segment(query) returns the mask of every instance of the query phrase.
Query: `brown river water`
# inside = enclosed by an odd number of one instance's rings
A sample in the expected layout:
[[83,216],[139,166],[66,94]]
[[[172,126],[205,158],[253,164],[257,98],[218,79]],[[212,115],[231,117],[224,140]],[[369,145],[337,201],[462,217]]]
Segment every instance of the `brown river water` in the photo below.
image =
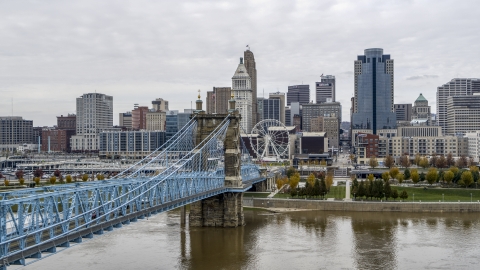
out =
[[[80,244],[21,268],[26,270],[39,269],[57,270],[96,269],[276,269],[480,269],[480,213],[451,213],[419,214],[415,213],[339,212],[306,211],[276,214],[270,212],[245,210],[246,226],[239,228],[200,228],[181,225],[178,211],[159,214],[93,238]],[[18,269],[14,265],[8,269]]]

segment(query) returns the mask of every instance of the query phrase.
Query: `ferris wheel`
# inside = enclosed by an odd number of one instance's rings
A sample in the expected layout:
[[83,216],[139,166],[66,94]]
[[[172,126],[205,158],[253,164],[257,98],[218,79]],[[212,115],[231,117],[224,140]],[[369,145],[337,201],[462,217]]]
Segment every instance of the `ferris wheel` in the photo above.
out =
[[253,150],[256,153],[257,159],[262,160],[269,158],[274,158],[277,160],[288,159],[289,147],[289,134],[288,130],[284,124],[277,120],[272,119],[268,119],[260,122],[255,125],[251,132],[250,137],[250,143]]

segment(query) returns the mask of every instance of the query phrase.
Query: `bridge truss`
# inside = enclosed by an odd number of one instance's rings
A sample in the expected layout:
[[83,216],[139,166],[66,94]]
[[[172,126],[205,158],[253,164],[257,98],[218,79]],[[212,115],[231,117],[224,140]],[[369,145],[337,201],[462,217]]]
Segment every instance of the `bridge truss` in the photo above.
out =
[[263,180],[256,165],[252,161],[242,141],[241,150],[241,175],[244,185],[241,189],[232,190],[224,186],[224,142],[230,119],[226,117],[209,136],[196,146],[194,141],[197,128],[197,124],[194,118],[170,140],[143,160],[137,163],[110,180],[77,183],[43,187],[0,193],[0,269],[5,269],[8,264],[25,264],[25,258],[40,258],[43,251],[56,253],[56,246],[68,247],[71,242],[81,242],[82,238],[91,237],[95,234],[99,234],[152,214],[172,209],[225,192],[243,192],[256,182]]

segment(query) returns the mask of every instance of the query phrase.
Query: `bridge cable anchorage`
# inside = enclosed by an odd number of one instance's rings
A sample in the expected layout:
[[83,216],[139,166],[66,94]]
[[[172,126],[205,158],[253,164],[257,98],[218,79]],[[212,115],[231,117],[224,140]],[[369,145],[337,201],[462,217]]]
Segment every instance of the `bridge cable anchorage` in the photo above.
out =
[[[47,243],[55,242],[63,245],[62,241],[72,233],[91,233],[93,227],[103,229],[103,226],[111,226],[113,221],[130,216],[134,219],[146,211],[158,212],[167,210],[226,191],[224,185],[224,142],[229,123],[228,117],[221,122],[219,126],[198,145],[191,148],[189,152],[182,156],[177,158],[175,163],[156,175],[149,176],[145,174],[132,178],[121,178],[114,180],[110,180],[70,184],[41,188],[34,188],[29,192],[12,192],[0,193],[0,258],[5,259],[17,254],[26,254]],[[177,139],[173,142],[180,143]]]

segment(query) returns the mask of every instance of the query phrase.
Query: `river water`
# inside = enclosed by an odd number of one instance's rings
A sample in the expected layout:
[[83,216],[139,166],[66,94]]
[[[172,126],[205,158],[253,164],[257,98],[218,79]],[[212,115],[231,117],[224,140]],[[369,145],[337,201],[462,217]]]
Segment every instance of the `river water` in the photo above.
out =
[[245,210],[246,226],[239,228],[204,228],[181,226],[178,210],[156,215],[92,239],[22,268],[26,270],[39,269],[59,270],[68,269],[212,269],[480,269],[480,253],[477,248],[480,244],[480,214],[445,213],[441,214],[338,212],[306,211],[277,214],[261,211]]

